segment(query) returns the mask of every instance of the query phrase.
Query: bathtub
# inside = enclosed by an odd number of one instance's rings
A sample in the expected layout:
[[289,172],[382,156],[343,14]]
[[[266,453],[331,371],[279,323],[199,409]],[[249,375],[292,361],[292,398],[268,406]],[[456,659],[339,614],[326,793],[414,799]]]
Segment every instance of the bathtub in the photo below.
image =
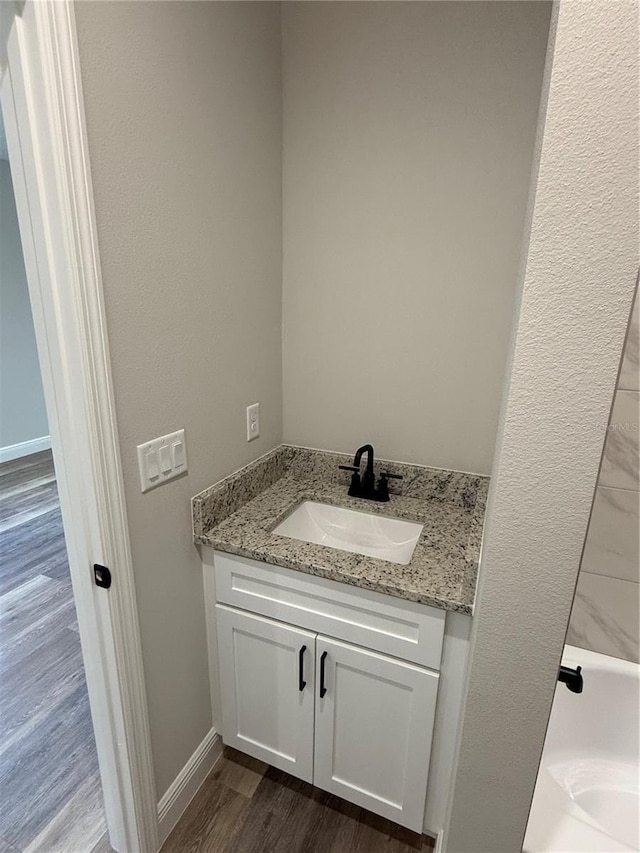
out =
[[539,771],[523,849],[524,853],[626,853],[640,850],[639,837],[639,723],[640,667],[636,664],[566,645],[562,663],[572,667],[582,665],[585,688],[581,694],[571,693],[564,684],[558,683]]

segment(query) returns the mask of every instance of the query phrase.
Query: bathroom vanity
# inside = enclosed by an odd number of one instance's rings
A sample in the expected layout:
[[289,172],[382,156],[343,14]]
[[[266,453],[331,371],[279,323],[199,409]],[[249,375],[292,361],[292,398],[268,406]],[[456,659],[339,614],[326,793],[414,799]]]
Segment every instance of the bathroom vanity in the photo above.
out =
[[222,709],[222,732],[225,743],[344,798],[421,832],[445,618],[442,611],[347,587],[321,578],[306,578],[294,572],[214,552],[216,616]]
[[390,501],[381,503],[348,496],[349,478],[339,467],[347,457],[283,445],[200,495],[193,500],[194,535],[203,555],[213,717],[224,743],[408,828],[436,835],[443,824],[459,711],[487,485],[486,478],[386,462],[383,467],[400,479],[389,479]]

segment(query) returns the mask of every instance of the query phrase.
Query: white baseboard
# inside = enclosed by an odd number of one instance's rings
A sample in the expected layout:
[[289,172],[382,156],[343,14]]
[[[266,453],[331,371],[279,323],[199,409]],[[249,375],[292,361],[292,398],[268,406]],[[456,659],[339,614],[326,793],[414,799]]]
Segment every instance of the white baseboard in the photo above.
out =
[[0,463],[6,462],[45,450],[51,448],[51,443],[50,436],[46,435],[35,439],[3,447],[0,447]]
[[213,727],[207,734],[158,803],[158,812],[160,845],[164,842],[209,774],[222,755],[223,745],[220,736]]

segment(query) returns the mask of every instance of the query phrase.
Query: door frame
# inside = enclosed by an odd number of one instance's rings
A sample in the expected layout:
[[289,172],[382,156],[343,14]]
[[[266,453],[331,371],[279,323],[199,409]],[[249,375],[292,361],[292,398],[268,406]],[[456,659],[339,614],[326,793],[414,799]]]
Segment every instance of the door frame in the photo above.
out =
[[[158,815],[140,634],[110,362],[73,4],[68,0],[27,3],[0,3],[0,92],[48,417],[70,568],[111,844],[120,853],[155,853],[159,846]],[[93,563],[109,566],[114,580],[109,590],[96,587],[93,576]]]

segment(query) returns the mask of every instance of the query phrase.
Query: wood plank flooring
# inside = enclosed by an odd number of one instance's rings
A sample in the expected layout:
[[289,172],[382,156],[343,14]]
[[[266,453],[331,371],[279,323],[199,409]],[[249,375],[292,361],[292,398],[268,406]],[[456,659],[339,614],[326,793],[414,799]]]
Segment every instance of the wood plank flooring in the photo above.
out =
[[223,757],[202,787],[162,847],[162,853],[413,853],[417,850],[430,851],[434,848],[431,840],[404,829],[395,824],[233,750],[226,748]]
[[0,853],[89,853],[105,834],[104,810],[72,590],[51,452],[46,451],[0,465]]

